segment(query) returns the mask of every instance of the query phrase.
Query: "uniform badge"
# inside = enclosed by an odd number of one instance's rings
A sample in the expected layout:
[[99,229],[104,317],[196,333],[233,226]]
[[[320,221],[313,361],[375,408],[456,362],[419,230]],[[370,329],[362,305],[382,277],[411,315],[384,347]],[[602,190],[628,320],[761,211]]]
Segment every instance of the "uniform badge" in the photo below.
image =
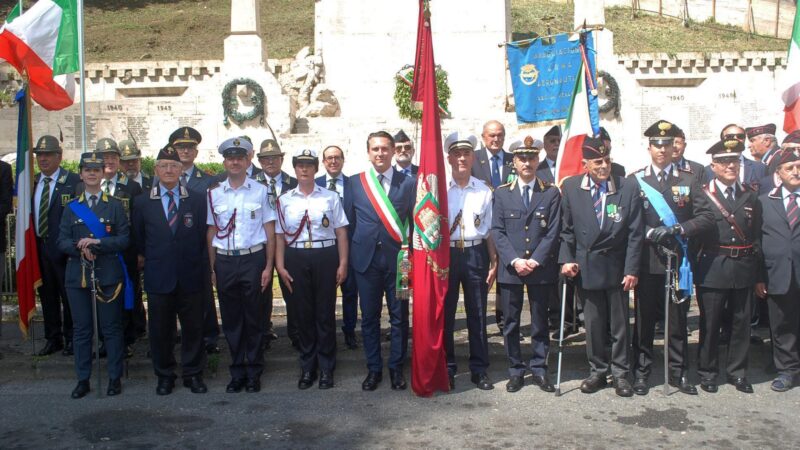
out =
[[613,204],[608,204],[607,203],[606,208],[607,217],[613,221],[613,222],[617,223],[621,222],[622,218],[618,211],[617,205]]
[[322,217],[321,223],[323,227],[327,228],[330,226],[330,222],[326,214],[323,214],[323,219]]
[[481,223],[481,219],[479,215],[475,214],[474,217],[474,227],[477,228],[479,227]]
[[184,214],[183,219],[184,226],[187,228],[192,228],[193,226],[193,215],[191,212],[187,212],[189,213]]
[[745,218],[749,220],[753,218],[753,208],[749,206],[746,206],[742,209],[744,210]]
[[542,206],[540,209],[534,212],[534,219],[539,220],[540,226],[540,227],[545,228],[547,227],[547,220],[543,211],[544,209]]
[[125,211],[127,215],[128,214],[130,213],[129,208],[129,199],[127,198],[124,198],[120,199],[123,205]]
[[71,195],[69,194],[62,194],[61,197],[61,204],[62,206],[66,206],[70,201],[71,199]]
[[251,210],[250,213],[250,218],[254,220],[256,217],[256,215],[255,210]]

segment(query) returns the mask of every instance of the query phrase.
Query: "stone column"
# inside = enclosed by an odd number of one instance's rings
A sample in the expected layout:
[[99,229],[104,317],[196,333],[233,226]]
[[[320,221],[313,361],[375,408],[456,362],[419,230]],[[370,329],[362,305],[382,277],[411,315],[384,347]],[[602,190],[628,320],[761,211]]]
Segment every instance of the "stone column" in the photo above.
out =
[[260,21],[260,0],[231,0],[231,32],[224,42],[224,60],[226,64],[233,63],[240,65],[266,68],[267,50],[262,39]]

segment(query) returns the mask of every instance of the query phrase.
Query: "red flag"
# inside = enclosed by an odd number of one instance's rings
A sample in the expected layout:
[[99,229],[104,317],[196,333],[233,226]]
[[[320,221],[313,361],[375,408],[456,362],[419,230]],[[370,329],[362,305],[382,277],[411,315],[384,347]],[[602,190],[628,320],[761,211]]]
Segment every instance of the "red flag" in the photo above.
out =
[[415,56],[414,73],[411,95],[412,102],[422,102],[422,98],[424,87],[424,78],[427,73],[423,63],[425,57],[425,49],[429,38],[430,32],[426,33],[425,30],[426,13],[429,19],[430,15],[426,5],[427,1],[419,0],[418,30],[417,37],[417,43]]
[[[444,343],[444,300],[448,285],[449,261],[449,229],[447,225],[447,186],[441,138],[441,128],[436,81],[435,76],[426,76],[421,79],[424,83],[421,87],[423,108],[422,113],[420,157],[417,186],[417,199],[413,218],[414,222],[413,251],[412,255],[413,313],[412,388],[418,396],[431,396],[436,390],[445,391],[449,390]],[[422,24],[423,29],[419,36],[423,46],[418,48],[418,53],[423,55],[415,69],[415,74],[434,74],[435,68],[429,12],[425,11],[425,19]],[[424,6],[421,1],[421,17]]]

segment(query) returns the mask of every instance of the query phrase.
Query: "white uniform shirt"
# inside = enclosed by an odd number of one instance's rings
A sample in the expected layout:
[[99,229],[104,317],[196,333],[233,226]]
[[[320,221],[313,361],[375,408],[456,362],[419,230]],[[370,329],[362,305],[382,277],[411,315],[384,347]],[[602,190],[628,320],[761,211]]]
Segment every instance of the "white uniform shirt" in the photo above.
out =
[[[310,237],[308,228],[305,224],[295,242],[301,242],[331,240],[336,238],[335,229],[349,225],[339,195],[315,184],[314,189],[307,197],[297,188],[291,189],[279,198],[278,203],[283,219],[276,222],[276,233],[281,234],[289,233],[294,234],[300,225],[307,210],[310,221]],[[288,242],[294,238],[287,237]]]
[[485,183],[476,178],[471,176],[466,186],[462,189],[454,180],[450,180],[447,193],[448,197],[449,223],[454,225],[459,212],[461,212],[461,224],[455,227],[450,239],[454,243],[462,238],[461,232],[463,228],[465,241],[487,239],[492,220],[492,192]]
[[[34,196],[34,210],[36,230],[38,230],[39,222],[39,210],[41,202],[41,198],[44,186],[44,179],[46,176],[42,173],[35,189]],[[52,178],[49,182],[49,205],[52,205],[53,194],[61,172],[60,166],[53,174],[48,177]],[[48,223],[48,227],[52,226]]]
[[267,188],[254,180],[246,178],[243,185],[236,189],[232,188],[227,179],[211,190],[211,198],[207,206],[207,225],[216,225],[223,235],[226,231],[222,230],[230,223],[235,211],[235,227],[229,236],[221,238],[215,236],[211,243],[213,247],[225,250],[238,250],[245,249],[267,242],[267,237],[262,225],[276,220],[275,211],[269,207],[267,199]]

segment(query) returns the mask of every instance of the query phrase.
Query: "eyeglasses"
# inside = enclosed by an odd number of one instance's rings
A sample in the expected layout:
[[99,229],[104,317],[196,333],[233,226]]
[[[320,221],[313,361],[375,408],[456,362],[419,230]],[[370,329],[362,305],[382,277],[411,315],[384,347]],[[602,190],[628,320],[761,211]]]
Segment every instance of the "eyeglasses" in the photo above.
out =
[[339,162],[344,161],[344,157],[340,156],[329,156],[324,158],[324,160],[327,162]]
[[283,158],[280,156],[263,156],[258,158],[258,160],[263,162],[270,163],[278,162]]
[[731,139],[744,140],[746,136],[744,133],[736,133],[734,134],[728,134],[724,135],[724,137],[726,140]]
[[397,149],[409,149],[407,150],[413,149],[413,145],[409,143],[407,144],[396,144],[395,147]]

